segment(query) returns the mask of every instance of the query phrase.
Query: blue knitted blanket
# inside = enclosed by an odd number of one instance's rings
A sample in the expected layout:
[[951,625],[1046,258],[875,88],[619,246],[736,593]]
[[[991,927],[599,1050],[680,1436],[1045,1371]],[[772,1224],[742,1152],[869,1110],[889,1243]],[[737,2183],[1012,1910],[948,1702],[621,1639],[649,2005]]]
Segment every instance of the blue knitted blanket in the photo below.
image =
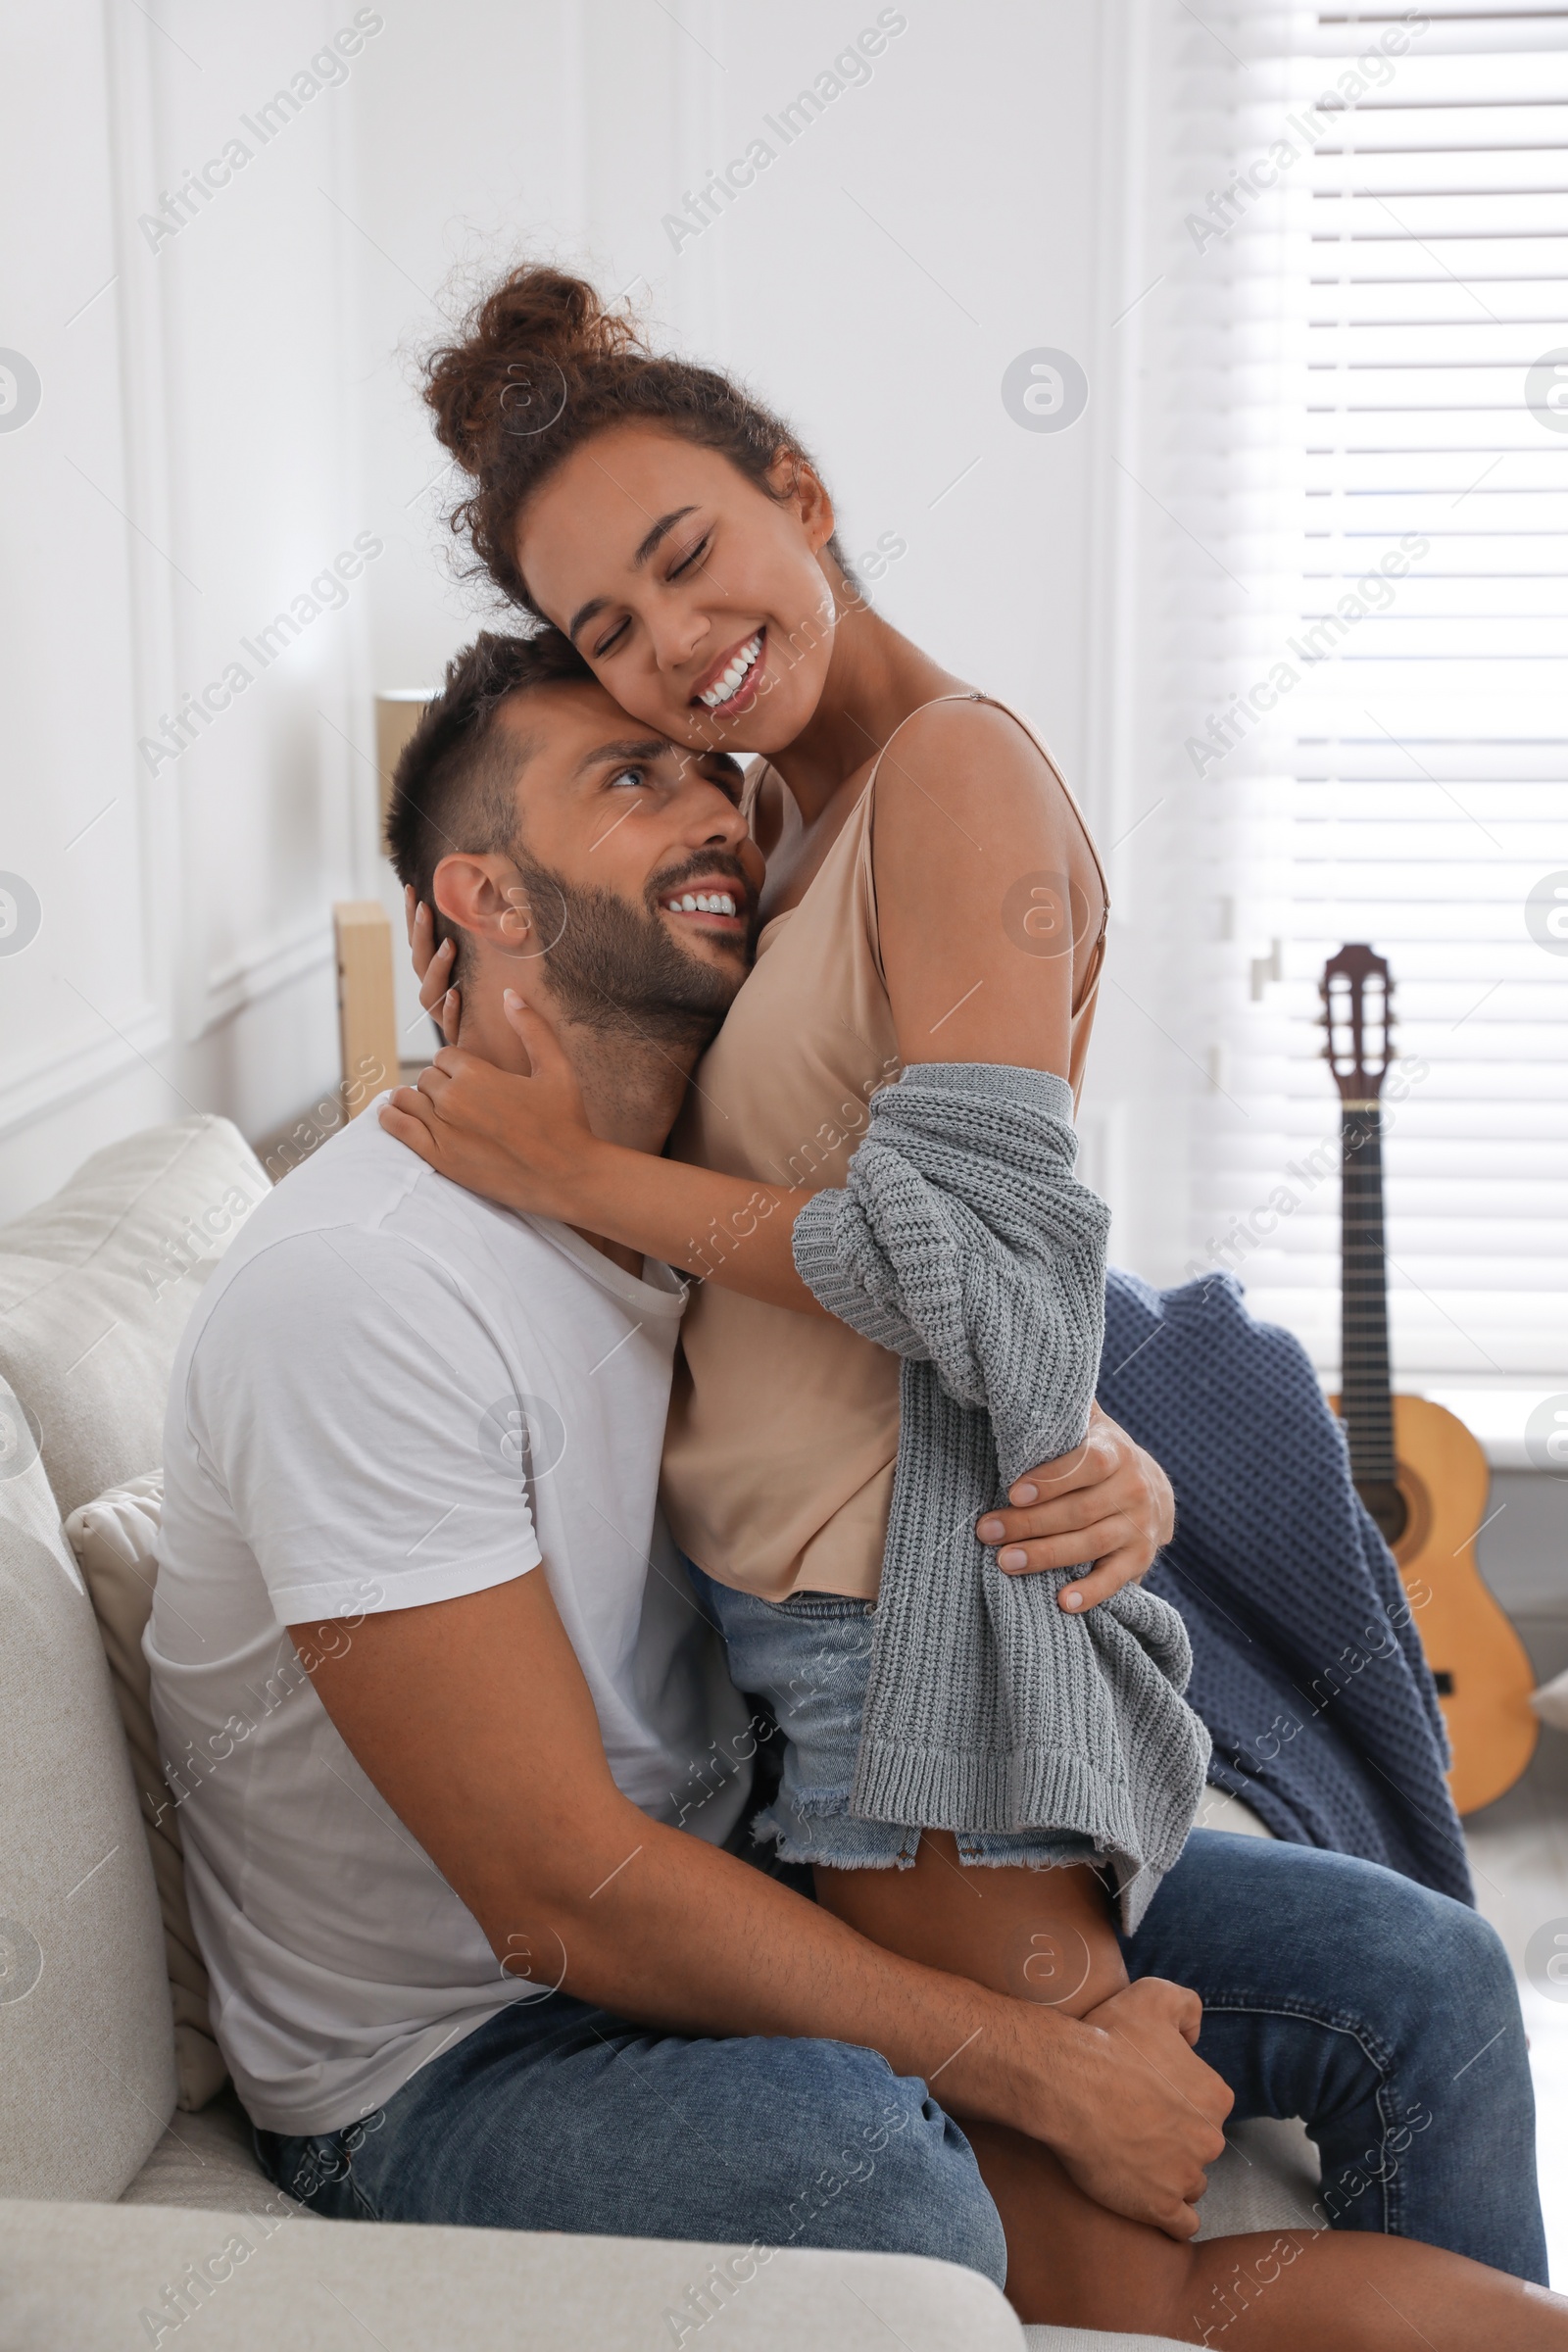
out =
[[1474,1899],[1462,1837],[1445,1778],[1446,1742],[1435,1690],[1393,1556],[1352,1488],[1345,1439],[1301,1344],[1288,1331],[1252,1320],[1234,1276],[1214,1273],[1161,1293],[1129,1273],[1109,1270],[1099,1401],[1165,1468],[1176,1496],[1176,1531],[1146,1582],[1182,1613],[1195,1658],[1187,1696],[1213,1736],[1209,1782],[1242,1797],[1280,1838],[1364,1857],[1468,1903]]

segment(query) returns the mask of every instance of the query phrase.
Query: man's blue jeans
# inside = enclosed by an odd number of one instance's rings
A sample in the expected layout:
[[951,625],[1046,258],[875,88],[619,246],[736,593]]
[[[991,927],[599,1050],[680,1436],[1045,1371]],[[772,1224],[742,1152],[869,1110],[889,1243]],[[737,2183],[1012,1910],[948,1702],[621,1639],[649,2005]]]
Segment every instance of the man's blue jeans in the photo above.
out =
[[[898,2079],[878,2056],[842,2043],[783,2038],[696,2039],[647,2033],[561,1994],[536,2004],[518,2002],[417,2074],[375,2115],[341,2132],[299,2139],[257,2133],[262,2159],[277,2182],[326,2216],[630,2234],[737,2243],[909,2251],[956,2261],[1003,2280],[1003,2232],[966,2139],[916,2080]],[[1304,2116],[1323,2158],[1322,2215],[1336,2228],[1385,2230],[1442,2245],[1542,2284],[1547,2274],[1535,2173],[1534,2107],[1516,1989],[1499,1939],[1474,1912],[1385,1871],[1342,1856],[1220,1833],[1196,1832],[1126,1951],[1129,1969],[1190,1984],[1205,2002],[1200,2053],[1236,2090],[1235,2118]]]
[[1132,1975],[1158,1975],[1194,1987],[1205,2004],[1199,2052],[1237,2092],[1233,2118],[1302,2116],[1323,2161],[1318,2217],[1341,2229],[1383,2231],[1439,2245],[1544,2285],[1548,2276],[1536,2172],[1534,2097],[1515,1982],[1499,1937],[1475,1911],[1375,1865],[1316,1849],[1215,1832],[1196,1832],[1124,1952]]

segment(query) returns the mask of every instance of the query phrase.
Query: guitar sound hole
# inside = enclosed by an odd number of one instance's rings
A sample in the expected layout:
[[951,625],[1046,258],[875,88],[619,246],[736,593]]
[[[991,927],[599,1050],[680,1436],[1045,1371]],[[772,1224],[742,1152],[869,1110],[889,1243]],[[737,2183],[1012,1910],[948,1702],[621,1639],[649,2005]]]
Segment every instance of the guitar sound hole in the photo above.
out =
[[1409,1517],[1408,1505],[1397,1485],[1393,1482],[1368,1482],[1358,1486],[1358,1493],[1380,1533],[1391,1547],[1396,1545],[1404,1533]]

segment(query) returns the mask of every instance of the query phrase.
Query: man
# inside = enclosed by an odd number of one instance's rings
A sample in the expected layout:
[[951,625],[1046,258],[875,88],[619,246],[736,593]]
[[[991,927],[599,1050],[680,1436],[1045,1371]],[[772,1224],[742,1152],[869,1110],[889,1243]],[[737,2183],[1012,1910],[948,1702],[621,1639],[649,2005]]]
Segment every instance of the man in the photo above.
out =
[[[1530,2257],[1529,2096],[1513,1988],[1495,1942],[1462,1910],[1363,1866],[1232,1838],[1196,1839],[1128,1956],[1138,1980],[1082,2023],[885,1953],[738,1855],[755,1741],[656,1517],[658,1458],[680,1298],[672,1277],[593,1237],[514,1215],[455,1187],[363,1116],[259,1208],[202,1298],[176,1362],[169,1415],[166,1516],[149,1652],[164,1748],[192,1778],[183,1830],[193,1912],[213,1978],[217,2031],[275,2179],[328,2214],[937,2254],[1003,2277],[1003,2230],[953,2111],[1032,2133],[1100,2203],[1186,2239],[1231,2092],[1193,2048],[1205,1957],[1240,1970],[1213,2046],[1253,2111],[1316,2116],[1325,2146],[1384,2144],[1393,2098],[1415,2151],[1348,2219],[1444,2239],[1511,2269]],[[402,764],[392,833],[398,866],[461,939],[465,1047],[513,1070],[527,1066],[502,1002],[522,958],[601,1134],[657,1152],[698,1054],[746,972],[760,873],[730,763],[647,739],[555,643],[484,638],[456,663]],[[1480,2046],[1463,2109],[1446,2089],[1452,2056],[1417,2043],[1456,2003]],[[1477,2227],[1475,2171],[1485,2163],[1497,2187]],[[1364,1956],[1352,1998],[1345,1952]]]

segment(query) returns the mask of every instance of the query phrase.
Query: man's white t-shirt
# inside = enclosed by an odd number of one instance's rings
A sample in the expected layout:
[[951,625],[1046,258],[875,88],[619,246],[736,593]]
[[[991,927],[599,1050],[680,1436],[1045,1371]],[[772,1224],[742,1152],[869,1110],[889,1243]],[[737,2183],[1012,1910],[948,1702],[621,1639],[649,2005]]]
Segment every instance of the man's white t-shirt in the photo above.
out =
[[353,1759],[300,1663],[285,1627],[430,1604],[482,1591],[543,1566],[596,1707],[610,1767],[621,1791],[651,1816],[721,1843],[745,1804],[744,1713],[656,1507],[659,1465],[683,1292],[664,1267],[637,1280],[563,1226],[518,1217],[453,1185],[385,1134],[370,1107],[260,1204],[206,1287],[173,1369],[166,1434],[166,1494],[154,1606],[146,1640],[157,1724],[182,1837],[192,1917],[211,1977],[216,2036],[253,2120],[285,2135],[337,2130],[376,2108],[422,2065],[514,1999],[538,1997],[543,1985],[503,1973],[476,1921]]

